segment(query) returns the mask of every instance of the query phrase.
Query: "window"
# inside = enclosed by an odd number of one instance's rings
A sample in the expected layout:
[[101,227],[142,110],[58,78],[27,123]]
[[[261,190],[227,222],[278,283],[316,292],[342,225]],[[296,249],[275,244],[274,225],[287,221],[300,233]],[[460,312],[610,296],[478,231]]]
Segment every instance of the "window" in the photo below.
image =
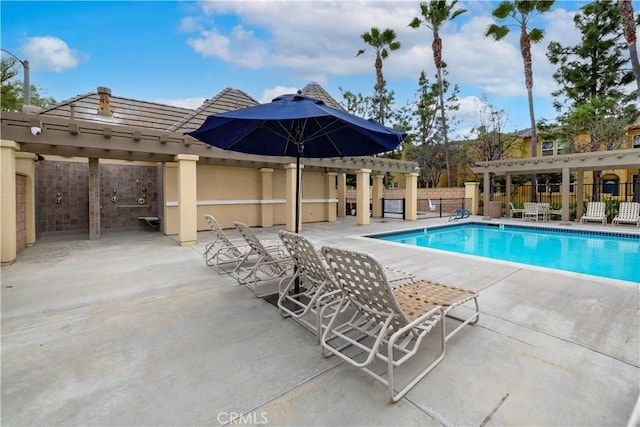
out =
[[638,134],[633,136],[632,148],[640,148],[640,134]]
[[556,149],[556,153],[559,154],[565,154],[565,150],[567,149],[568,145],[566,141],[562,140],[558,141],[557,140]]
[[552,141],[543,141],[541,147],[541,152],[542,156],[550,156],[554,154],[554,142]]
[[607,179],[603,180],[602,185],[602,192],[606,194],[610,194],[612,196],[617,196],[619,195],[618,188],[618,184],[619,180],[616,178],[617,179]]

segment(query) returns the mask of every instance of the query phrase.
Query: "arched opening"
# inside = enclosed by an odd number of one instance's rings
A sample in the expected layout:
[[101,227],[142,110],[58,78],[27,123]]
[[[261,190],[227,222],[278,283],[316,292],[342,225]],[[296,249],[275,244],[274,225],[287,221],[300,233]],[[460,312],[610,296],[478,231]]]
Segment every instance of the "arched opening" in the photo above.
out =
[[602,187],[602,193],[607,194],[611,196],[619,196],[619,182],[620,180],[618,176],[614,174],[606,174],[601,177]]

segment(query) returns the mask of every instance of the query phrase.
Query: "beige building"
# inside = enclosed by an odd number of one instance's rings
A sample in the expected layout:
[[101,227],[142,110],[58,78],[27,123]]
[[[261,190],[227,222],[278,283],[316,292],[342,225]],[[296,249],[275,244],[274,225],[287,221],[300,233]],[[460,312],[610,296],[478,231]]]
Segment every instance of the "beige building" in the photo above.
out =
[[[181,245],[194,244],[198,231],[208,229],[202,214],[213,214],[223,227],[232,227],[232,220],[244,221],[251,226],[285,225],[290,230],[294,230],[295,194],[295,159],[286,157],[268,157],[224,151],[200,142],[184,133],[198,128],[208,115],[255,105],[259,102],[240,90],[227,88],[194,110],[113,96],[108,88],[100,87],[96,92],[80,95],[44,110],[26,109],[22,113],[1,112],[0,171],[2,180],[0,191],[1,262],[12,263],[21,249],[33,245],[40,235],[51,233],[87,233],[90,239],[98,239],[104,230],[122,230],[156,224],[163,233],[177,236]],[[345,214],[346,174],[356,174],[358,206],[366,206],[373,199],[373,216],[380,216],[379,202],[383,194],[382,176],[387,171],[403,178],[407,220],[415,220],[417,208],[417,163],[374,157],[303,159],[301,211],[301,222],[332,221]],[[340,106],[318,84],[311,83],[302,90],[303,94],[319,98],[335,108]],[[370,211],[359,208],[354,221],[363,225],[369,224]]]

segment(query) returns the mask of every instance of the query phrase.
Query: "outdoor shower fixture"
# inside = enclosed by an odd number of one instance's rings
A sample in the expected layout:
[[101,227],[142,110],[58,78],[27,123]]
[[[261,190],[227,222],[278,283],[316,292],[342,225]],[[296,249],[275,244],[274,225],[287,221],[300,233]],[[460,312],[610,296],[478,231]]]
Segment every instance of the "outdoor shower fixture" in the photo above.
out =
[[117,189],[114,188],[113,191],[113,196],[111,198],[112,203],[118,203],[119,201],[119,197],[117,195]]
[[[137,202],[139,205],[143,205],[146,201],[147,194],[147,188],[145,187],[143,187],[141,191],[141,194],[137,201]],[[137,179],[136,181],[138,181]]]
[[56,196],[54,200],[56,204],[62,204],[62,199],[61,194],[60,192],[56,192]]

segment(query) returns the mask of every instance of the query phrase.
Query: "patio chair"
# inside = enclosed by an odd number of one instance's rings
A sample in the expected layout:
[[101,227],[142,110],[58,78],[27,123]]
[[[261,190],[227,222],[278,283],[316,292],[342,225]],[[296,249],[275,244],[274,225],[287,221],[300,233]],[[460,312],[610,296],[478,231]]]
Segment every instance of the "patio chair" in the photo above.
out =
[[436,209],[436,207],[432,202],[430,198],[426,199],[428,200],[428,204],[430,211],[434,212]]
[[203,255],[206,265],[215,267],[218,272],[230,274],[236,276],[239,263],[250,253],[251,248],[243,238],[235,239],[230,239],[226,234],[212,215],[204,214],[206,220],[215,236],[215,239],[207,243]]
[[617,215],[613,219],[611,224],[615,226],[621,223],[629,223],[634,224],[638,227],[640,227],[640,203],[636,202],[621,202],[619,206],[619,210]]
[[[233,221],[234,225],[250,247],[251,249],[240,261],[237,268],[237,279],[239,283],[251,286],[257,297],[258,293],[257,286],[259,282],[276,279],[281,279],[294,273],[293,268],[294,264],[293,260],[286,251],[285,247],[283,246],[276,250],[268,250],[247,224],[237,221]],[[246,262],[251,255],[256,255],[257,259],[253,263],[247,264]]]
[[[295,263],[295,272],[293,276],[282,279],[279,288],[278,305],[281,315],[290,317],[316,333],[319,340],[321,336],[323,320],[329,318],[323,313],[330,304],[338,302],[341,292],[336,281],[327,264],[308,239],[300,233],[294,233],[282,230],[278,234]],[[308,314],[315,314],[315,323],[311,323],[304,318]],[[295,292],[295,285],[298,281],[299,285],[298,292]]]
[[[476,292],[470,291],[423,280],[397,286],[392,288],[387,279],[383,268],[375,258],[368,254],[325,246],[322,251],[334,274],[342,291],[342,298],[320,339],[324,356],[336,355],[350,364],[361,369],[388,387],[393,403],[399,400],[444,358],[446,342],[465,325],[477,322],[479,315]],[[439,323],[439,335],[431,337],[439,342],[439,354],[396,391],[395,369],[409,360],[419,352],[422,343]],[[447,335],[444,319],[453,308],[472,300],[476,303],[474,313],[462,321],[460,325]],[[356,313],[345,319],[341,310],[348,304],[356,309]],[[376,372],[373,365],[379,360],[386,364],[381,373]]]
[[550,205],[549,203],[537,203],[539,219],[540,219],[544,222],[548,222],[550,219],[551,212]]
[[605,202],[588,202],[587,206],[587,210],[585,214],[581,218],[579,222],[584,223],[588,221],[601,222],[603,226],[606,224],[607,218],[605,210]]
[[515,207],[512,202],[509,202],[510,208],[510,218],[513,218],[515,214],[520,214],[521,218],[525,211],[524,207],[523,209],[515,208]]
[[[281,230],[279,235],[286,249],[295,263],[295,272],[293,276],[282,279],[280,283],[278,305],[280,312],[283,316],[290,316],[317,334],[319,340],[322,333],[323,322],[331,316],[331,312],[325,314],[325,310],[331,304],[340,300],[341,292],[333,275],[327,263],[311,242],[304,235]],[[415,275],[392,267],[386,267],[384,271],[389,282],[395,285],[414,281]],[[313,325],[303,317],[310,313],[316,315],[316,320]],[[298,292],[294,292],[297,279],[299,286]]]
[[522,215],[522,219],[525,221],[530,221],[532,220],[537,222],[539,219],[539,211],[538,204],[534,202],[525,202],[524,205],[524,211]]

